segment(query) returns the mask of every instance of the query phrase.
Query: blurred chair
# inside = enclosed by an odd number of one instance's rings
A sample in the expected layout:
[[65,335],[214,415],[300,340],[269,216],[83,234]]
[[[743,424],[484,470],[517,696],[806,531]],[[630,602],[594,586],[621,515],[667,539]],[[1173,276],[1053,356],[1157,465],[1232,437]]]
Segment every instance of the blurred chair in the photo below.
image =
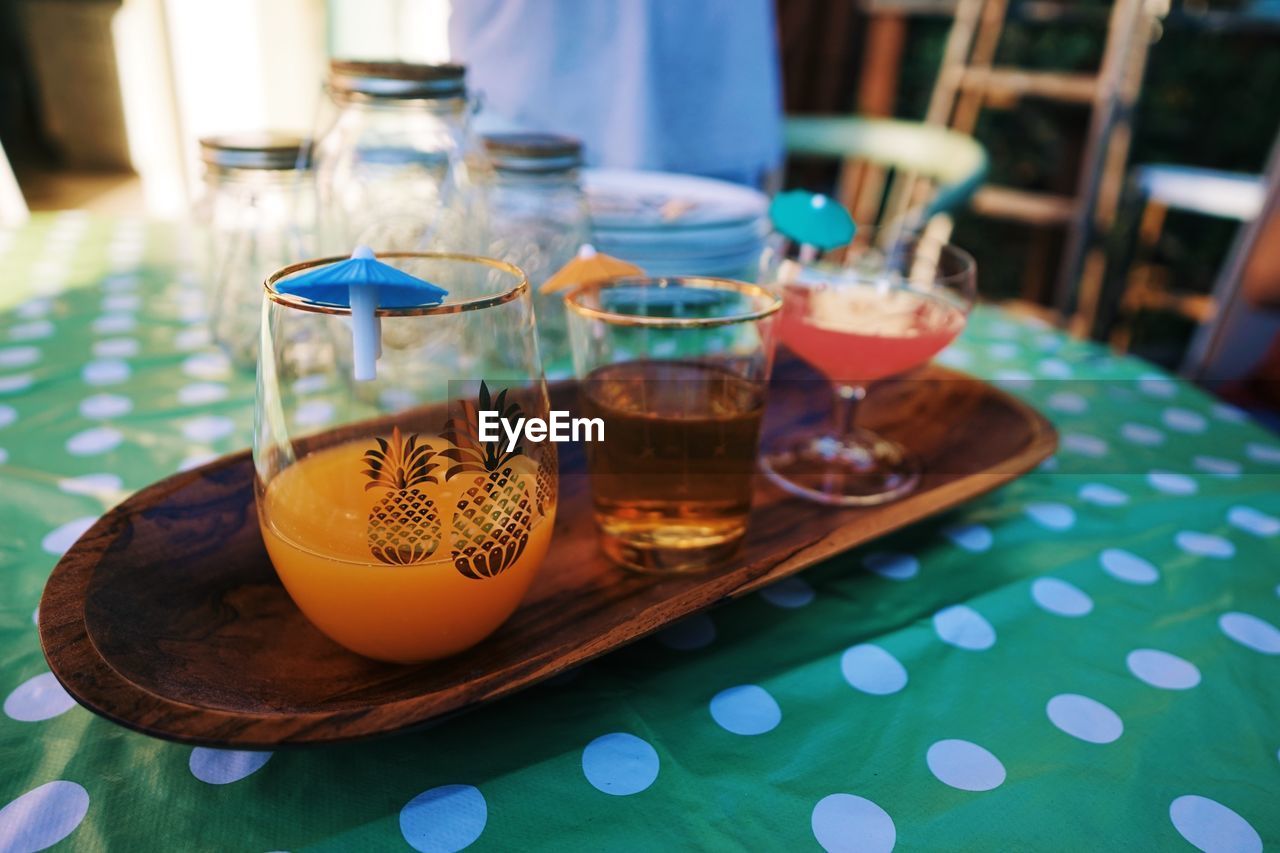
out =
[[1114,315],[1109,336],[1111,344],[1117,351],[1124,352],[1131,347],[1135,320],[1144,312],[1159,311],[1175,314],[1202,326],[1214,318],[1217,308],[1214,295],[1178,291],[1168,286],[1166,268],[1154,262],[1153,255],[1159,242],[1168,213],[1174,211],[1247,223],[1256,219],[1263,205],[1265,189],[1263,176],[1176,165],[1157,164],[1138,167],[1130,180],[1132,204],[1141,208],[1136,234],[1136,248],[1128,253],[1137,260],[1132,263],[1110,314]]
[[907,121],[851,117],[804,117],[788,117],[785,126],[786,147],[791,154],[842,159],[838,196],[859,223],[910,229],[921,227],[945,239],[950,233],[950,213],[966,204],[984,180],[989,162],[984,148],[970,136],[935,125]]
[[26,222],[29,217],[29,210],[21,190],[17,182],[2,145],[0,145],[0,227],[15,227]]

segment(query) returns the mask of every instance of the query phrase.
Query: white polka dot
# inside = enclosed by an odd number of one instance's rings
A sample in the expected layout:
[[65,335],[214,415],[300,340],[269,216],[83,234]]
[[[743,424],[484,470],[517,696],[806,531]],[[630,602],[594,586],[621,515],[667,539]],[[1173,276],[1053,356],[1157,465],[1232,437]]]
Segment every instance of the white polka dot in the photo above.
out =
[[1038,365],[1039,371],[1045,376],[1058,379],[1065,379],[1070,377],[1073,371],[1070,365],[1066,362],[1060,359],[1054,358],[1047,358],[1040,361]]
[[187,326],[174,335],[174,345],[178,350],[187,351],[202,348],[212,341],[207,327],[203,325]]
[[1058,470],[1059,466],[1058,458],[1055,455],[1047,458],[1037,466],[1037,471],[1050,472]]
[[17,307],[14,312],[16,316],[26,319],[34,319],[46,316],[52,309],[54,303],[52,299],[48,297],[40,297],[42,298],[31,299]]
[[214,785],[220,785],[232,783],[248,777],[263,767],[272,756],[271,752],[216,749],[198,747],[192,750],[189,760],[189,767],[192,774],[200,781]]
[[853,646],[844,652],[841,659],[842,676],[850,686],[862,692],[877,695],[889,695],[902,690],[908,682],[908,675],[904,666],[891,653],[876,645],[867,643]]
[[897,581],[903,581],[911,579],[919,573],[920,567],[918,560],[911,554],[892,552],[875,552],[864,557],[862,561],[863,567],[885,578]]
[[1198,455],[1193,458],[1193,465],[1199,470],[1219,477],[1232,478],[1238,477],[1243,469],[1241,463],[1231,460],[1208,456]]
[[79,411],[82,416],[89,419],[110,418],[121,416],[131,412],[134,403],[127,397],[108,393],[99,393],[86,398],[79,404]]
[[189,298],[185,298],[177,307],[176,313],[178,318],[188,323],[203,322],[208,320],[208,313],[206,307],[196,300]]
[[104,312],[130,312],[137,311],[141,306],[141,297],[135,293],[110,293],[102,299],[100,308]]
[[814,601],[815,593],[812,587],[803,579],[796,577],[789,577],[781,580],[761,590],[759,595],[767,602],[775,606],[787,609],[793,609],[803,607]]
[[136,289],[139,283],[138,277],[133,275],[112,275],[103,281],[103,289],[108,292],[113,293],[122,293],[131,291]]
[[1025,512],[1034,521],[1041,526],[1049,530],[1060,531],[1068,530],[1075,525],[1076,517],[1074,510],[1068,505],[1055,502],[1035,502],[1027,505]]
[[181,404],[189,406],[197,406],[218,402],[228,397],[229,391],[226,385],[210,382],[197,382],[181,387],[178,392],[178,399]]
[[0,448],[0,465],[4,465],[8,462],[9,456],[8,450],[4,448]]
[[1117,714],[1105,705],[1088,697],[1076,694],[1059,694],[1048,701],[1046,708],[1047,715],[1054,726],[1071,736],[1091,743],[1102,744],[1113,742],[1123,734],[1123,722]]
[[1078,617],[1088,614],[1093,608],[1092,599],[1079,588],[1068,582],[1052,577],[1044,577],[1036,580],[1031,587],[1031,594],[1035,602],[1046,611],[1066,617]]
[[9,330],[9,339],[17,341],[26,341],[46,338],[54,334],[55,326],[49,319],[39,319],[25,323],[13,325]]
[[8,394],[26,390],[34,384],[34,376],[29,373],[0,376],[0,394]]
[[294,381],[292,386],[294,393],[301,396],[320,392],[325,390],[329,387],[330,381],[328,376],[324,374],[314,374],[302,377]]
[[120,383],[126,381],[131,374],[131,370],[127,362],[116,359],[108,359],[89,362],[82,370],[83,381],[91,385],[100,386]]
[[1221,559],[1227,559],[1233,557],[1235,553],[1235,546],[1231,541],[1217,535],[1185,530],[1176,534],[1175,539],[1177,545],[1185,552],[1199,556]]
[[1121,430],[1122,437],[1131,442],[1143,446],[1158,446],[1164,443],[1165,439],[1164,433],[1157,429],[1147,425],[1129,422],[1122,425]]
[[117,475],[109,473],[93,473],[79,476],[60,479],[58,483],[58,488],[65,493],[82,495],[99,496],[110,496],[122,490],[123,486],[121,478]]
[[1233,506],[1228,513],[1228,522],[1237,528],[1261,537],[1271,537],[1280,532],[1280,520],[1250,507],[1244,506]]
[[650,787],[657,778],[659,771],[659,758],[656,751],[647,741],[628,733],[617,732],[600,736],[587,745],[582,754],[582,766],[584,774],[591,785],[601,792],[620,796],[636,794]]
[[679,651],[690,651],[705,647],[713,642],[716,636],[715,624],[708,614],[700,613],[686,618],[664,629],[657,634],[658,641],[668,648]]
[[133,315],[126,313],[104,314],[93,321],[92,328],[95,333],[102,334],[123,334],[133,331],[137,322]]
[[235,422],[230,417],[215,415],[204,415],[184,422],[181,428],[183,435],[189,440],[193,442],[215,441],[226,437],[235,432]]
[[34,722],[46,720],[60,715],[75,706],[75,702],[57,680],[51,672],[45,672],[29,679],[13,690],[6,699],[3,706],[4,713],[9,717],[19,722]]
[[1056,411],[1069,414],[1080,414],[1087,410],[1088,404],[1085,398],[1077,392],[1063,391],[1052,394],[1047,401],[1047,406]]
[[987,353],[991,358],[999,360],[1008,360],[1017,357],[1021,349],[1015,344],[1007,342],[999,342],[991,344],[987,347]]
[[1173,800],[1169,808],[1170,819],[1176,829],[1188,843],[1206,853],[1262,853],[1263,843],[1258,833],[1245,819],[1229,808],[1211,799],[1195,795],[1184,795]]
[[191,454],[186,457],[180,462],[178,470],[185,472],[204,465],[218,459],[218,454],[211,451],[199,451]]
[[1280,654],[1280,630],[1270,623],[1258,617],[1243,612],[1229,612],[1221,616],[1218,621],[1220,630],[1230,638],[1238,643],[1256,651],[1270,655]]
[[61,556],[97,521],[97,517],[82,517],[66,523],[56,528],[45,536],[42,541],[42,548],[48,553]]
[[1113,507],[1125,505],[1131,500],[1126,493],[1109,485],[1098,483],[1088,483],[1080,488],[1078,495],[1081,500],[1098,506]]
[[1139,378],[1138,387],[1144,393],[1150,396],[1162,399],[1169,399],[1176,395],[1177,391],[1176,383],[1172,380],[1161,376],[1153,375],[1147,375]]
[[93,355],[99,358],[127,358],[136,356],[140,348],[139,342],[132,338],[108,338],[94,342],[92,349]]
[[725,730],[737,735],[750,736],[767,733],[777,727],[781,720],[782,714],[779,705],[768,691],[757,685],[741,685],[726,689],[716,694],[710,701],[709,710],[714,721]]
[[1153,470],[1146,475],[1147,482],[1153,488],[1165,494],[1175,496],[1183,496],[1195,494],[1198,490],[1198,486],[1195,480],[1186,475],[1165,470]]
[[1220,403],[1213,403],[1211,406],[1211,412],[1216,418],[1229,423],[1244,423],[1248,421],[1249,415],[1243,410],[1233,405]]
[[935,631],[942,641],[959,648],[972,651],[980,651],[992,647],[996,641],[996,632],[988,621],[976,611],[967,605],[953,605],[937,612],[932,620]]
[[1196,434],[1204,432],[1207,428],[1207,419],[1199,413],[1185,408],[1171,407],[1163,411],[1162,420],[1167,428],[1180,432]]
[[946,366],[956,368],[962,368],[970,366],[973,361],[972,355],[966,351],[956,346],[951,346],[941,352],[935,357],[935,361]]
[[0,403],[0,428],[6,427],[17,421],[18,417],[18,412],[11,406]]
[[951,787],[968,791],[988,791],[1000,786],[1006,780],[1006,772],[1002,763],[989,750],[969,741],[954,739],[936,741],[928,749],[926,759],[929,769],[938,780]]
[[891,818],[881,807],[867,799],[849,794],[839,793],[826,796],[815,806],[811,815],[811,829],[816,840],[827,853],[891,853],[896,843],[896,828]]
[[231,362],[225,354],[220,352],[209,352],[192,355],[185,360],[182,367],[183,372],[194,378],[211,380],[224,379],[231,373]]
[[1245,445],[1246,456],[1252,460],[1257,462],[1271,464],[1280,464],[1280,448],[1273,445],[1268,445],[1255,442],[1251,442]]
[[41,352],[36,346],[19,346],[0,349],[0,367],[10,368],[25,367],[34,364],[40,360]]
[[992,532],[987,526],[976,523],[964,523],[947,526],[943,528],[942,533],[954,545],[972,553],[979,553],[987,551],[992,547],[994,540]]
[[118,430],[108,427],[95,427],[77,433],[70,437],[66,443],[67,452],[76,456],[86,456],[104,453],[116,448],[123,440],[123,435]]
[[1192,688],[1200,684],[1201,676],[1197,666],[1182,658],[1156,649],[1139,649],[1130,653],[1126,659],[1126,664],[1131,673],[1140,680],[1154,687],[1172,690],[1183,690]]
[[471,845],[481,836],[487,825],[487,803],[481,792],[475,786],[455,784],[436,787],[421,793],[404,806],[399,815],[399,824],[402,835],[411,848],[422,853],[455,853]]
[[1063,450],[1094,458],[1099,458],[1106,455],[1109,451],[1108,443],[1102,439],[1092,435],[1068,432],[1063,434],[1061,442]]
[[300,427],[315,427],[322,426],[328,423],[334,418],[336,411],[334,404],[326,400],[310,400],[299,405],[294,412],[294,421]]
[[90,804],[89,795],[80,784],[63,780],[56,780],[44,784],[27,792],[0,809],[0,843],[6,853],[33,853],[50,847],[71,835],[84,819]]
[[1034,378],[1028,371],[1017,369],[1001,369],[995,371],[992,377],[992,381],[1006,390],[1015,392],[1020,391],[1030,391],[1034,386]]
[[1150,562],[1126,550],[1111,548],[1103,551],[1100,556],[1100,564],[1107,573],[1118,580],[1132,584],[1147,585],[1155,583],[1160,577],[1158,569]]

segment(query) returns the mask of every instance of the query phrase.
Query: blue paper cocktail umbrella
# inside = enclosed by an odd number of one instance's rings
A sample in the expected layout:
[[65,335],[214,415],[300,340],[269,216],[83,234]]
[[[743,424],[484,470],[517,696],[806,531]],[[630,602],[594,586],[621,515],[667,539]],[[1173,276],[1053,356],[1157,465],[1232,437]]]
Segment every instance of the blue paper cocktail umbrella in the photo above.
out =
[[818,250],[829,250],[848,243],[853,239],[856,229],[853,219],[843,206],[826,196],[801,190],[795,190],[777,195],[770,204],[769,215],[776,230],[800,245],[800,259],[802,263],[809,263],[816,259]]
[[376,361],[381,352],[380,326],[377,315],[378,308],[407,308],[438,304],[448,295],[446,290],[377,260],[371,249],[359,245],[348,260],[341,261],[277,282],[276,287],[280,292],[298,296],[320,305],[350,309],[353,344],[354,375],[356,380],[366,381],[376,378]]

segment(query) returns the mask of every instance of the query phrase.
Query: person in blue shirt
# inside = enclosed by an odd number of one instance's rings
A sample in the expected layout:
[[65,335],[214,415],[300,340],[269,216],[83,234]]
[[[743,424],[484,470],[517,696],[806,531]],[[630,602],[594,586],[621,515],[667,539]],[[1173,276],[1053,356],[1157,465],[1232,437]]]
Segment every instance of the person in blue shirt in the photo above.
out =
[[778,53],[772,0],[453,0],[449,37],[454,60],[468,65],[469,86],[482,93],[484,108],[527,130],[575,135],[583,140],[589,165],[670,171],[714,177],[760,187],[776,174],[782,160],[782,124]]

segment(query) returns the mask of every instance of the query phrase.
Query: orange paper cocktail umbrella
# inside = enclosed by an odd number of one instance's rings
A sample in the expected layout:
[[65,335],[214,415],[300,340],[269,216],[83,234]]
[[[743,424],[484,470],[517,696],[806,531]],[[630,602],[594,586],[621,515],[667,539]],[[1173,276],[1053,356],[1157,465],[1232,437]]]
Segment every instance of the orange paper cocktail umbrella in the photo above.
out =
[[592,283],[622,276],[643,275],[644,271],[639,267],[630,263],[596,251],[591,245],[585,244],[573,258],[541,285],[541,293],[552,293],[564,290],[575,285]]

